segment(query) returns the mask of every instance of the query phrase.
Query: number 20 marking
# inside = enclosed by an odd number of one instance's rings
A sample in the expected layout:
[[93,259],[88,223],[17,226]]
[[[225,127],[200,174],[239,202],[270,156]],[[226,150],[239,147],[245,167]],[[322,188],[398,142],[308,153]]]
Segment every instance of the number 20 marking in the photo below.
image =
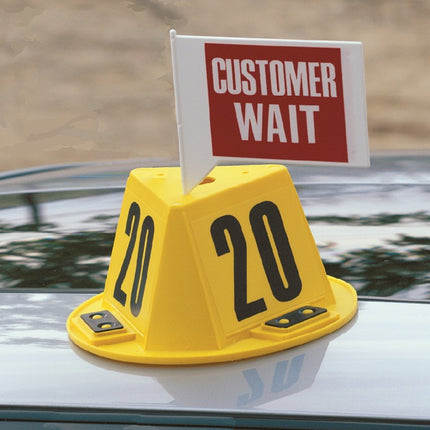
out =
[[[130,311],[136,318],[141,310],[143,298],[153,241],[154,231],[154,222],[152,217],[148,215],[143,221],[140,235],[135,275],[132,288],[130,302]],[[138,227],[140,219],[140,207],[135,201],[130,206],[126,224],[125,233],[130,237],[124,259],[118,276],[115,285],[113,296],[118,302],[125,306],[127,297],[126,293],[121,289],[128,269],[136,242]]]
[[[249,219],[260,256],[273,296],[279,301],[284,302],[292,300],[300,294],[302,288],[302,284],[291,248],[278,207],[273,202],[263,201],[252,208],[249,215]],[[234,281],[234,307],[238,322],[267,310],[264,297],[251,302],[247,302],[247,249],[246,240],[239,222],[233,215],[225,215],[216,219],[211,226],[211,233],[217,254],[221,256],[230,252],[225,232],[229,234],[233,249],[234,259],[233,263]],[[287,286],[284,285],[263,218],[266,218],[274,241],[281,266],[287,282]]]

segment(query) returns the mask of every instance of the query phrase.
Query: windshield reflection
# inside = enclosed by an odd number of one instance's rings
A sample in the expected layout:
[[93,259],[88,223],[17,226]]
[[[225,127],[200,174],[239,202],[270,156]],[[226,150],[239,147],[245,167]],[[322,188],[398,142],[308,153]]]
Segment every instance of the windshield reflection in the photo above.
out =
[[358,249],[339,256],[339,260],[335,262],[325,262],[326,271],[331,275],[351,283],[358,291],[360,295],[373,296],[394,296],[403,291],[402,297],[412,297],[418,299],[430,299],[430,275],[428,270],[430,263],[430,238],[424,237],[402,236],[395,240],[388,240],[385,245],[367,249]]
[[[101,195],[66,199],[63,192],[61,202],[53,201],[37,205],[37,196],[29,195],[22,196],[25,202],[26,216],[16,220],[1,216],[6,210],[0,210],[0,285],[2,289],[13,288],[38,289],[42,288],[102,290],[107,272],[122,195],[119,191],[109,200],[105,192]],[[414,213],[401,214],[393,213],[373,213],[366,216],[341,215],[308,216],[323,262],[329,275],[340,278],[352,284],[362,296],[395,296],[418,299],[430,299],[430,238],[427,234],[430,217],[430,212],[419,211]],[[55,211],[54,204],[60,205],[65,217],[51,216]],[[102,207],[106,201],[111,201],[108,207]]]

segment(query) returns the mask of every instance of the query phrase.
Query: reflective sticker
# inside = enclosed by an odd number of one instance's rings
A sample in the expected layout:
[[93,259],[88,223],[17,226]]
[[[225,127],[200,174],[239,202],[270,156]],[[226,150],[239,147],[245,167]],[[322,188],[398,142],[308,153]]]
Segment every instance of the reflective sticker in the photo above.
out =
[[299,323],[327,312],[327,309],[318,307],[305,306],[292,312],[287,313],[276,318],[266,322],[266,325],[279,328],[287,328]]

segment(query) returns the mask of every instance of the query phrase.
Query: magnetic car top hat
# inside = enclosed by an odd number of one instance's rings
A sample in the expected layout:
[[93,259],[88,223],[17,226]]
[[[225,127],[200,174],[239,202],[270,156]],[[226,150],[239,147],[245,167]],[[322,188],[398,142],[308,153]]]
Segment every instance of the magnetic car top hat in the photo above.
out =
[[131,172],[126,187],[104,291],[77,307],[68,318],[67,326],[71,339],[83,349],[104,357],[128,362],[159,364],[188,364],[229,361],[266,354],[300,345],[332,332],[347,323],[356,314],[357,300],[355,289],[345,282],[327,276],[293,184],[286,168],[278,165],[253,165],[249,166],[219,166],[189,194],[183,196],[179,167],[137,169]]

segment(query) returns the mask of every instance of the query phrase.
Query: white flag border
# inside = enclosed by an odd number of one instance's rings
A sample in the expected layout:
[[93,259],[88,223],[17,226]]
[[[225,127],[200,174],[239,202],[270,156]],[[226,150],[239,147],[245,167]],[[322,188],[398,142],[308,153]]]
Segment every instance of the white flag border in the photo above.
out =
[[[184,194],[189,193],[221,160],[246,162],[295,164],[369,167],[369,152],[367,122],[367,114],[364,71],[363,49],[362,42],[248,38],[212,37],[177,35],[175,30],[170,30],[178,134],[180,161]],[[341,59],[348,157],[348,162],[334,162],[246,158],[213,156],[211,137],[208,92],[205,57],[205,43],[260,45],[273,46],[295,46],[337,48],[341,48]]]

